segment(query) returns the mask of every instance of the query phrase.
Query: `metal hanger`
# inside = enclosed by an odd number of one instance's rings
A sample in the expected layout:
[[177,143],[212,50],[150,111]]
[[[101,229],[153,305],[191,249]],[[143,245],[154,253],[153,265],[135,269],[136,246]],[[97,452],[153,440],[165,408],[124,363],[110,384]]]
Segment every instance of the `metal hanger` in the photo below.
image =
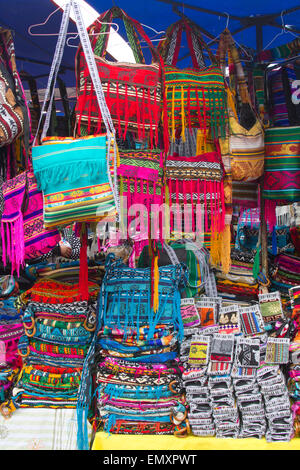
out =
[[282,28],[281,32],[275,35],[273,39],[263,48],[263,51],[267,50],[269,47],[276,39],[282,35],[287,34],[292,34],[293,36],[298,38],[299,36],[295,34],[291,31],[287,30],[286,26],[285,26],[283,17],[284,15],[285,10],[282,10],[280,17],[281,15]]
[[[34,24],[28,27],[28,34],[32,36],[58,36],[59,33],[33,33],[32,30],[33,28],[41,26],[45,26],[48,22],[49,20],[56,12],[61,10],[61,7],[59,7],[52,12],[51,12],[44,22],[38,24]],[[96,22],[97,21],[101,24],[105,24],[113,26],[117,27],[116,28],[116,29],[113,28],[115,32],[119,32],[119,25],[116,23],[110,22],[112,23],[100,22],[97,18]],[[110,34],[110,31],[107,32],[91,33],[90,36],[96,36],[102,34],[100,35]],[[73,35],[73,40],[79,35],[73,32],[67,32],[67,35]],[[74,34],[75,34],[77,35],[75,37]],[[74,47],[76,46],[72,46],[70,47]]]

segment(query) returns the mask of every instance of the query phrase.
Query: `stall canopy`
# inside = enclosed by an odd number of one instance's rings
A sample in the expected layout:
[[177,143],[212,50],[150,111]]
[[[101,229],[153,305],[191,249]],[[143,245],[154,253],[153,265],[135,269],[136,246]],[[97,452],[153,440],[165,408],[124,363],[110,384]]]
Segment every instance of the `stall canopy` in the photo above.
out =
[[[89,4],[100,13],[116,5],[125,10],[128,14],[147,26],[145,29],[150,38],[164,37],[156,34],[151,28],[159,32],[163,31],[183,14],[189,17],[201,26],[208,42],[213,40],[227,25],[239,44],[252,48],[254,51],[277,46],[293,40],[300,32],[300,5],[296,4],[295,0],[286,0],[283,7],[282,0],[252,0],[247,1],[235,0],[207,2],[196,0],[181,2],[170,0],[118,0],[114,1],[88,0]],[[38,88],[45,88],[57,37],[52,35],[58,32],[61,16],[61,11],[56,11],[46,24],[34,28],[35,36],[30,35],[28,31],[29,26],[43,23],[47,18],[58,6],[51,0],[0,0],[1,7],[0,14],[0,26],[9,28],[14,31],[15,44],[19,70],[22,70],[37,78]],[[75,81],[74,70],[75,47],[66,47],[61,72],[61,76],[67,86],[74,86]],[[76,26],[70,22],[69,31],[76,31]],[[182,57],[186,56],[187,50],[183,46]],[[217,46],[212,42],[212,49]]]

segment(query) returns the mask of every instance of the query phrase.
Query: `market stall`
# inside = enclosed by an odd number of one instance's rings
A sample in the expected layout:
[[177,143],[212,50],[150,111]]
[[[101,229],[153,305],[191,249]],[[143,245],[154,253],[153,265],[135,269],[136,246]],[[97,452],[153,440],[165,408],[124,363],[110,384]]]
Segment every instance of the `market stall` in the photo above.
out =
[[[204,8],[199,2],[181,3],[171,0],[148,1],[140,15],[130,2],[101,6],[99,13],[80,0],[50,3],[33,12],[25,31],[17,18],[9,18],[9,6],[0,19],[0,214],[1,218],[0,337],[0,449],[109,450],[299,449],[299,409],[300,345],[299,326],[300,273],[299,216],[300,188],[300,42],[297,21],[300,6],[291,5],[274,14],[274,6],[254,15],[232,8],[227,12]],[[286,25],[286,17],[296,24]]]

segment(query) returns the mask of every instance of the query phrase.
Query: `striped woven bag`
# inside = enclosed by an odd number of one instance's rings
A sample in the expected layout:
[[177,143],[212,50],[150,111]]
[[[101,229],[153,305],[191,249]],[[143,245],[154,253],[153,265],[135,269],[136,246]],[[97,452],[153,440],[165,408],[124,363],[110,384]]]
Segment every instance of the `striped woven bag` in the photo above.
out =
[[[220,132],[224,137],[227,117],[227,110],[224,78],[220,69],[217,65],[213,55],[203,40],[198,26],[186,17],[168,27],[166,34],[166,39],[159,44],[158,49],[165,63],[165,93],[167,108],[167,116],[163,116],[165,122],[168,117],[168,123],[170,140],[174,141],[176,137],[181,136],[185,141],[185,128],[200,128],[205,135],[209,130],[215,139]],[[183,31],[186,31],[187,41],[194,67],[181,70],[176,67]],[[202,50],[206,50],[212,65],[206,68]]]
[[[229,58],[230,87],[227,86],[229,119],[229,148],[231,159],[231,174],[233,180],[242,181],[254,181],[261,177],[263,173],[264,163],[264,133],[262,125],[255,112],[252,106],[243,68],[233,39],[227,28],[220,36],[219,46],[217,55],[218,61],[225,77],[226,73],[226,52]],[[239,111],[239,117],[234,103],[233,94],[239,96],[241,103],[241,108]]]
[[276,225],[276,219],[275,208],[279,201],[286,201],[291,203],[300,201],[300,127],[297,126],[293,127],[279,127],[266,129],[265,136],[266,155],[265,160],[265,168],[263,194],[265,201],[265,207],[266,217],[271,229]]
[[[137,141],[149,141],[151,148],[158,146],[158,130],[161,114],[161,102],[164,83],[164,67],[161,58],[143,29],[140,23],[128,16],[124,11],[116,6],[101,14],[89,29],[91,37],[91,43],[108,108],[119,138],[125,139],[129,132],[133,133]],[[102,124],[94,88],[90,78],[87,63],[81,47],[77,51],[76,59],[77,81],[77,96],[76,115],[77,131],[79,135],[101,132]],[[129,42],[135,58],[136,63],[108,61],[106,57],[110,24],[115,17],[121,19],[124,23]],[[149,66],[145,62],[137,32],[147,44],[151,52],[153,61]]]

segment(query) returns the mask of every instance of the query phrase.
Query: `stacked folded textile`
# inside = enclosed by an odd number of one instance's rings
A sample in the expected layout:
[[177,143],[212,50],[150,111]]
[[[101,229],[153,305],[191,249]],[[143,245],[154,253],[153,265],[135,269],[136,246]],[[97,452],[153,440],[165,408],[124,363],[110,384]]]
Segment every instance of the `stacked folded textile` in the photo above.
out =
[[104,430],[112,433],[129,434],[174,434],[176,424],[170,421],[170,415],[185,415],[185,402],[181,394],[181,388],[180,384],[182,369],[178,360],[174,359],[167,364],[163,363],[152,363],[132,362],[107,356],[101,360],[98,365],[96,380],[97,388],[97,402],[100,418],[103,422]]
[[96,376],[97,394],[97,404],[101,426],[106,432],[126,434],[169,434],[186,432],[186,428],[179,425],[186,419],[185,399],[181,392],[182,386],[181,374],[183,370],[178,357],[178,339],[183,337],[183,325],[180,313],[180,301],[179,286],[186,282],[185,268],[181,265],[159,267],[158,297],[159,301],[157,313],[151,305],[151,268],[130,268],[109,254],[107,258],[106,271],[100,294],[100,322],[97,337],[97,354],[99,358]]
[[272,290],[278,290],[281,295],[283,306],[286,312],[290,312],[290,304],[289,289],[300,284],[300,258],[291,255],[285,254],[281,254],[276,256],[272,264],[271,271],[271,282]]
[[18,349],[24,361],[21,377],[16,385],[10,409],[31,407],[48,408],[76,408],[78,392],[83,364],[92,338],[92,332],[95,328],[96,308],[96,300],[99,290],[98,284],[88,283],[89,293],[89,301],[84,300],[79,290],[78,284],[74,285],[46,279],[39,281],[28,291],[22,295],[24,334],[20,339]]
[[266,425],[263,400],[255,376],[256,371],[252,368],[253,375],[251,376],[249,371],[249,376],[239,377],[235,377],[233,380],[235,396],[237,397],[237,403],[241,419],[241,426],[239,436],[241,438],[261,438],[265,435]]
[[[204,297],[195,302],[193,298],[181,300],[181,313],[184,326],[184,339],[181,343],[180,348],[180,359],[184,367],[184,371],[182,377],[186,394],[186,398],[189,405],[188,418],[192,433],[198,436],[211,436],[215,435],[215,428],[212,415],[211,402],[208,385],[208,378],[206,373],[206,369],[209,337],[201,337],[200,332],[206,330],[205,325],[210,329],[209,325],[213,322],[216,315],[214,302],[211,308],[208,304],[207,298]],[[204,325],[204,329],[200,327]]]
[[288,386],[289,394],[292,404],[292,411],[294,423],[294,434],[298,437],[300,433],[300,389],[300,333],[300,286],[295,286],[289,290],[291,301],[292,312],[291,319],[295,328],[295,331],[290,344],[290,361],[288,375],[289,373]]
[[0,301],[0,404],[9,398],[14,382],[22,366],[22,361],[18,353],[18,344],[20,337],[24,334],[24,329],[21,318],[21,314],[17,310],[15,306],[16,297],[10,297]]
[[229,272],[225,275],[218,267],[216,270],[216,280],[218,293],[222,298],[224,300],[231,300],[251,302],[257,300],[259,289],[259,285],[253,276],[253,270],[255,251],[246,252],[233,249],[231,252],[231,266]]
[[293,419],[290,406],[289,396],[284,376],[278,365],[270,365],[267,363],[262,362],[259,367],[257,373],[257,379],[264,401],[265,411],[267,422],[266,440],[269,442],[276,441],[289,441],[293,435]]

